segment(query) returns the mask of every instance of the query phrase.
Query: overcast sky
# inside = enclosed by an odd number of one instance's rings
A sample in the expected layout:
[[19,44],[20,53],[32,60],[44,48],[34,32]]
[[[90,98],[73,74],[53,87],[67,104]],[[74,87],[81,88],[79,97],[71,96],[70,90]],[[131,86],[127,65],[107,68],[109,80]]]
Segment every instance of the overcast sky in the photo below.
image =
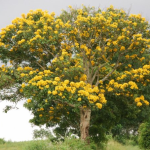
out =
[[[16,18],[16,17],[20,17],[22,13],[28,14],[29,10],[35,10],[37,9],[48,10],[50,14],[53,10],[58,16],[60,14],[62,9],[67,9],[68,5],[70,5],[74,7],[80,7],[82,3],[83,4],[87,6],[92,6],[99,7],[102,9],[104,9],[112,5],[116,8],[121,8],[125,10],[127,13],[130,9],[130,13],[136,14],[140,14],[144,17],[149,21],[150,19],[150,0],[73,0],[75,1],[67,0],[31,0],[0,0],[0,29],[5,27],[10,24],[11,24],[12,20]],[[6,102],[2,102],[1,104],[0,102],[0,138],[4,138],[7,140],[17,141],[30,140],[32,139],[32,133],[33,129],[29,123],[28,122],[31,117],[32,119],[32,117],[29,111],[22,107],[23,103],[23,102],[18,103],[19,110],[12,110],[6,114],[2,112],[2,107],[3,109],[6,104]]]

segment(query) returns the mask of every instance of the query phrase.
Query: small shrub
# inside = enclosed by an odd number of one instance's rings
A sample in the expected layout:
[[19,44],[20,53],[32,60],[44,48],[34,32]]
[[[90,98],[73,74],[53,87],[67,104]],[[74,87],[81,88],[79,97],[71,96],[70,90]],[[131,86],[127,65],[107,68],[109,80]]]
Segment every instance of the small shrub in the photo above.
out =
[[139,130],[138,140],[139,144],[140,147],[146,149],[150,149],[150,120],[149,122],[143,123],[140,125]]

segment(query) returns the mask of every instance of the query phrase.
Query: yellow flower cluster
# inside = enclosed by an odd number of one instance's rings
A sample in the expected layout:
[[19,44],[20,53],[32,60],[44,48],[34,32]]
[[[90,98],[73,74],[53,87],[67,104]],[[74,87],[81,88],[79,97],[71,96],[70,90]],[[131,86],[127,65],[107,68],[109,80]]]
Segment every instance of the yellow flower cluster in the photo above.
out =
[[87,76],[84,74],[80,77],[80,81],[86,81],[87,80]]
[[28,66],[26,67],[22,68],[24,67],[19,67],[18,66],[17,71],[29,71],[33,70],[33,68]]
[[[59,97],[62,99],[67,99],[74,100],[77,94],[77,101],[88,101],[90,105],[91,104],[93,103],[95,104],[97,103],[104,104],[107,102],[104,95],[105,91],[105,90],[97,88],[99,87],[97,86],[93,87],[89,84],[85,82],[87,77],[86,76],[85,74],[82,75],[79,82],[71,82],[68,80],[61,81],[61,78],[59,77],[48,79],[53,73],[49,70],[45,70],[42,72],[40,72],[31,79],[28,83],[28,87],[35,86],[39,88],[34,88],[35,95],[36,95],[36,91],[35,89],[44,90],[46,89],[47,90],[47,94],[50,95]],[[23,82],[22,87],[23,88],[26,86]],[[29,71],[29,75],[33,73],[30,73],[35,71]],[[101,108],[100,105],[95,105],[99,108]],[[19,67],[19,70],[22,70],[22,68],[20,69]],[[24,76],[23,74],[20,75]],[[44,78],[47,77],[47,79]]]
[[124,91],[127,90],[128,87],[133,90],[134,89],[136,89],[137,91],[138,87],[137,84],[135,82],[131,81],[130,81],[126,83],[118,84],[120,83],[113,81],[115,80],[111,80],[107,86],[106,88],[108,91],[109,92],[115,91],[117,88],[119,90],[120,89]]
[[8,71],[8,67],[4,65],[3,64],[0,68],[0,71],[4,73],[7,73]]
[[130,85],[130,88],[133,89],[138,89],[138,87],[136,83],[132,81],[130,81],[129,80],[128,85]]
[[[149,105],[149,102],[147,100],[145,100],[144,96],[142,95],[140,97],[135,98],[135,101],[137,103],[137,106],[139,106],[139,107],[142,106],[142,102],[145,103],[146,105]],[[142,101],[142,102],[141,101]]]
[[18,41],[18,45],[20,45],[25,42],[25,39],[20,40],[22,41]]

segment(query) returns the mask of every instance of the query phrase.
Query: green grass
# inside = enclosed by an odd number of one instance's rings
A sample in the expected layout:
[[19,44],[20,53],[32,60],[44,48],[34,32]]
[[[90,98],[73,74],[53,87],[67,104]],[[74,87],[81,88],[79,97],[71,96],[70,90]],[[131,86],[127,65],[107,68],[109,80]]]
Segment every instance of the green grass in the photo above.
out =
[[[7,142],[4,144],[0,144],[0,150],[92,150],[91,148],[86,146],[81,142],[77,140],[73,139],[66,139],[65,142],[60,142],[53,144],[46,140],[47,141],[33,141],[15,142]],[[141,149],[137,146],[134,146],[129,144],[127,145],[123,145],[111,139],[111,140],[108,141],[106,148],[106,150],[139,150]],[[93,150],[99,150],[101,149],[95,149],[95,147]]]

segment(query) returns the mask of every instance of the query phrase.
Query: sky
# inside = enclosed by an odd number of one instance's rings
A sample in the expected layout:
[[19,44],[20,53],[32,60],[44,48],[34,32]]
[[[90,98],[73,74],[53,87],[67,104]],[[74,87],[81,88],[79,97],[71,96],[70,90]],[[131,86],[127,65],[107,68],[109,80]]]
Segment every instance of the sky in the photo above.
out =
[[[48,13],[55,12],[57,16],[58,15],[60,14],[62,9],[66,10],[69,5],[73,6],[74,7],[79,7],[83,4],[87,6],[92,6],[99,7],[104,10],[112,4],[115,8],[122,9],[133,14],[140,14],[144,17],[145,17],[147,21],[150,21],[150,0],[77,0],[73,1],[69,0],[20,0],[0,0],[0,29],[5,27],[10,24],[11,24],[12,20],[16,18],[17,17],[21,17],[22,12],[23,13],[27,14],[30,10],[34,10],[38,9],[47,10],[50,12]],[[31,140],[32,138],[32,133],[34,129],[38,129],[38,127],[32,127],[28,120],[32,118],[32,114],[26,109],[23,106],[24,101],[19,102],[17,106],[20,108],[16,110],[12,110],[7,113],[3,113],[3,108],[6,106],[7,102],[3,101],[5,102],[0,102],[0,138],[5,138],[5,140],[18,141],[22,141]],[[2,63],[0,63],[1,67]]]

